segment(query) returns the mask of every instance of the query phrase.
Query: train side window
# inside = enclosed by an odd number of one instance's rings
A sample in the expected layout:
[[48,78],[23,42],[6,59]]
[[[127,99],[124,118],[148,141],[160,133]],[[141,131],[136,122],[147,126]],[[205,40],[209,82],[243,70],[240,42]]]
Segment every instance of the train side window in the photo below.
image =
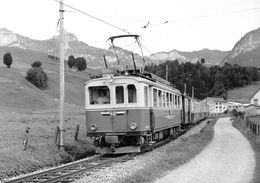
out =
[[175,95],[175,108],[177,108],[177,95]]
[[170,102],[169,107],[172,108],[173,106],[173,102],[172,93],[170,93]]
[[144,86],[144,102],[145,106],[148,106],[148,87],[146,86]]
[[121,104],[124,103],[124,87],[122,86],[116,86],[116,102],[117,104]]
[[156,107],[157,107],[158,104],[157,99],[157,89],[153,89],[153,106]]
[[167,107],[166,106],[166,95],[164,91],[162,93],[162,98],[163,108]]
[[162,108],[162,91],[160,90],[158,90],[158,100],[159,108]]
[[89,101],[91,105],[96,104],[110,104],[110,91],[108,87],[106,86],[96,86],[94,87],[89,87]]
[[169,93],[167,91],[166,96],[166,107],[169,108]]
[[136,103],[137,102],[136,89],[135,85],[131,84],[132,85],[127,85],[128,95],[128,102],[131,103]]
[[177,100],[179,101],[177,101],[178,109],[180,109],[180,96],[177,96]]

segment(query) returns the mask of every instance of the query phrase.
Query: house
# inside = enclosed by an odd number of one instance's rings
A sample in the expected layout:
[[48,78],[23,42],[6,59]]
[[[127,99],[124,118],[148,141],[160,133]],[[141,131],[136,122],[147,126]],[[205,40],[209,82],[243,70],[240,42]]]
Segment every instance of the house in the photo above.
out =
[[222,98],[212,97],[208,97],[203,100],[204,101],[205,101],[209,107],[209,113],[212,114],[217,114],[222,113],[227,110],[228,106],[228,102]]
[[228,110],[231,111],[234,109],[237,111],[244,111],[246,106],[250,105],[248,103],[233,101],[229,101],[228,104]]
[[251,104],[260,105],[260,88],[258,88],[255,92],[249,99]]
[[250,116],[260,114],[260,106],[253,104],[251,104],[247,106],[246,105],[245,110],[246,116]]

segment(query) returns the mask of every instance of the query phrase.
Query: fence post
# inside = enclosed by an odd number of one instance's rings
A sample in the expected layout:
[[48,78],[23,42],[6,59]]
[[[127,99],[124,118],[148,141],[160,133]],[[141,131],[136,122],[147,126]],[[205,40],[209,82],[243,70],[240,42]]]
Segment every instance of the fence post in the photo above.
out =
[[55,132],[55,144],[58,145],[60,144],[60,131],[59,126],[57,126]]
[[30,130],[30,127],[27,127],[25,131],[25,137],[23,141],[23,150],[26,150],[28,146],[28,142]]
[[74,139],[74,140],[78,141],[78,139],[79,129],[80,125],[77,125],[76,128]]

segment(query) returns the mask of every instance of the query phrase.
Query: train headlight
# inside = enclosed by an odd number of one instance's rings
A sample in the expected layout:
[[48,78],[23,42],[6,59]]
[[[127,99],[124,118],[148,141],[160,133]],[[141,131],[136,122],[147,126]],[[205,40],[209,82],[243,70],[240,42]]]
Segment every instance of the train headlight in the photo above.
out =
[[131,130],[135,130],[137,128],[137,124],[135,123],[130,123],[129,127]]
[[94,124],[93,123],[90,127],[91,132],[92,131],[96,131],[97,129],[96,125]]

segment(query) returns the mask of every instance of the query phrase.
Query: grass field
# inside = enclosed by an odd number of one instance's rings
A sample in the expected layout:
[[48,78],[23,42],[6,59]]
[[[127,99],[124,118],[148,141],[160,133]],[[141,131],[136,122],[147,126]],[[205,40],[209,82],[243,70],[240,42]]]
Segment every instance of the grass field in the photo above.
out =
[[[94,153],[94,148],[85,134],[84,97],[84,83],[88,80],[90,75],[97,73],[97,71],[90,69],[80,72],[70,70],[65,66],[65,119],[65,140],[66,152],[62,152],[56,147],[54,142],[55,138],[55,130],[59,123],[59,93],[59,63],[49,59],[45,55],[31,51],[30,54],[17,53],[13,55],[14,60],[10,69],[6,68],[1,62],[0,67],[0,143],[0,180],[4,178],[17,175],[23,173],[27,173],[45,167],[52,166],[84,156],[89,155]],[[25,79],[25,73],[31,67],[30,64],[37,60],[43,63],[42,67],[46,72],[48,76],[48,87],[45,91],[37,88]],[[23,141],[25,137],[25,130],[28,126],[31,130],[29,138],[29,145],[27,149],[23,150]],[[74,134],[76,129],[76,125],[80,125],[79,141],[74,141]]]
[[[71,161],[80,157],[90,155],[94,153],[94,148],[87,137],[85,135],[84,120],[84,116],[80,115],[76,116],[66,116],[65,125],[65,140],[66,152],[60,151],[55,144],[55,129],[59,122],[57,115],[31,114],[7,113],[5,112],[0,114],[0,132],[1,136],[0,147],[0,180],[7,177],[30,172],[42,168],[55,165],[66,162]],[[25,138],[25,129],[30,126],[30,132],[28,144],[28,148],[23,151],[23,141]],[[74,136],[76,129],[76,125],[80,125],[79,141],[75,141]]]
[[254,174],[254,178],[252,182],[253,183],[259,183],[260,181],[260,146],[260,136],[253,133],[252,132],[249,128],[250,127],[246,127],[246,122],[243,120],[239,118],[237,118],[236,120],[235,118],[233,125],[248,139],[251,145],[255,152],[256,164],[256,166]]
[[234,100],[244,102],[249,102],[249,97],[251,97],[254,93],[256,90],[260,88],[260,81],[255,81],[257,82],[254,82],[249,85],[244,87],[238,88],[228,91],[228,97],[230,100]]

